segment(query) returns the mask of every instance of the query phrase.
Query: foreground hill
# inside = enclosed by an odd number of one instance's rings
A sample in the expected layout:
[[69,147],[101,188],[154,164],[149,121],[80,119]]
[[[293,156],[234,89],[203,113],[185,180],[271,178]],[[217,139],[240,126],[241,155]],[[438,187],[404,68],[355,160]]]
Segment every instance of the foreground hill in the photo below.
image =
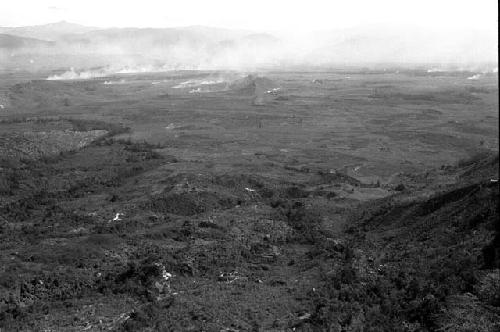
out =
[[[80,149],[34,159],[10,157],[2,160],[0,184],[0,327],[6,330],[144,331],[161,330],[321,330],[426,331],[440,329],[448,331],[497,331],[500,316],[498,258],[498,155],[486,154],[423,174],[409,173],[400,175],[400,192],[385,198],[361,203],[357,200],[335,199],[335,194],[321,189],[326,183],[337,188],[343,185],[360,186],[360,182],[345,174],[319,172],[309,184],[251,173],[238,169],[203,174],[182,166],[182,162],[149,144],[117,139],[112,136],[129,130],[98,121],[46,118],[35,121],[40,128],[63,127],[65,135],[80,135],[98,130],[108,133]],[[252,80],[255,85],[268,84],[267,80]]]
[[323,285],[315,299],[316,310],[312,318],[317,326],[350,330],[361,326],[369,330],[403,331],[432,330],[455,331],[496,331],[500,326],[500,258],[498,254],[500,247],[500,234],[498,172],[498,155],[484,155],[461,163],[459,167],[452,167],[446,171],[458,178],[457,182],[427,197],[413,197],[412,191],[363,205],[353,216],[354,224],[347,227],[343,263],[328,260],[332,251],[327,247],[322,247],[318,257],[327,259],[319,263],[325,271]]

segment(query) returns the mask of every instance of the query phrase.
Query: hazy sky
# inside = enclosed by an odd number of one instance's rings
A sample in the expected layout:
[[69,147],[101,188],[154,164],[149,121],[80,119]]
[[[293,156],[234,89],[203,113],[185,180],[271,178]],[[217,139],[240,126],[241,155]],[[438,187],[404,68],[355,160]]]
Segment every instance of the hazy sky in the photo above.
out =
[[314,0],[295,1],[287,0],[247,0],[243,1],[231,0],[105,0],[0,0],[0,26],[14,26],[43,24],[63,20],[86,25],[102,27],[123,27],[127,26],[144,27],[165,27],[195,25],[201,25],[258,30],[282,30],[286,31],[340,28],[377,23],[383,23],[392,25],[405,24],[413,24],[438,28],[465,28],[496,29],[497,23],[498,6],[496,0]]

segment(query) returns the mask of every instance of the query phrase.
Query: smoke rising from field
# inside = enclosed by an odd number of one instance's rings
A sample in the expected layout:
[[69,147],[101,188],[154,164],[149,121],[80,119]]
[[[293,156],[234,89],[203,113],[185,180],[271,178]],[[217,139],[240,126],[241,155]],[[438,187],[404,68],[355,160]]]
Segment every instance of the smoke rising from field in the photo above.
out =
[[497,66],[497,34],[490,31],[420,29],[413,27],[398,28],[377,25],[339,30],[297,34],[273,33],[254,33],[246,31],[199,27],[171,29],[114,29],[94,30],[83,33],[66,35],[57,34],[54,42],[48,44],[30,39],[9,40],[9,44],[0,42],[0,58],[5,68],[32,69],[63,69],[67,71],[52,75],[49,79],[82,79],[107,76],[116,73],[158,72],[173,70],[214,70],[218,69],[251,70],[258,68],[284,68],[296,66],[347,66],[358,65],[367,66],[387,64],[405,65],[412,64],[429,64],[441,68],[447,64],[484,71],[488,71]]

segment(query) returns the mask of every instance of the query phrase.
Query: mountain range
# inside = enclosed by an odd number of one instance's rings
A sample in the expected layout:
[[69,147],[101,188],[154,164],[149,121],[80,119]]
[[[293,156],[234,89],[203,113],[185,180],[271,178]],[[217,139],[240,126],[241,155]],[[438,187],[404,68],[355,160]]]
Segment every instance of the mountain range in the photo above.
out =
[[136,65],[153,64],[181,68],[243,68],[260,66],[313,65],[392,63],[400,64],[417,63],[447,63],[470,65],[497,62],[497,34],[491,31],[455,30],[437,31],[429,28],[374,26],[366,26],[340,30],[293,34],[259,32],[198,26],[171,28],[105,28],[89,27],[64,21],[45,25],[18,27],[0,27],[0,60],[5,64],[0,67],[22,67],[28,56],[31,64],[47,65],[47,58],[58,58],[57,65],[79,67],[82,59],[97,59],[96,65]]

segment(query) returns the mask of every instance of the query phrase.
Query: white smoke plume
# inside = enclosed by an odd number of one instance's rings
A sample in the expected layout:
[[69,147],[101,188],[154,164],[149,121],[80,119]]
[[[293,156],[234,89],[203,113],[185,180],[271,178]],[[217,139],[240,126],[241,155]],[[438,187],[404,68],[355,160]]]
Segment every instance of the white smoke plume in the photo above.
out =
[[[92,31],[64,39],[45,47],[29,46],[19,49],[0,49],[0,68],[17,68],[21,70],[60,70],[64,68],[76,68],[49,75],[49,80],[71,80],[99,78],[115,74],[162,72],[177,70],[229,70],[252,71],[264,68],[288,68],[296,66],[322,66],[331,67],[361,65],[366,66],[428,64],[430,72],[434,71],[447,70],[446,65],[460,66],[474,72],[491,71],[497,67],[497,33],[479,31],[435,30],[410,27],[365,26],[356,28],[299,34],[273,33],[257,33],[237,31],[221,32],[214,28],[144,29],[108,29]],[[106,68],[97,70],[87,68]]]
[[88,79],[99,78],[108,76],[108,74],[104,71],[81,71],[79,72],[72,68],[70,70],[63,73],[59,75],[52,75],[47,78],[47,80],[84,80]]

